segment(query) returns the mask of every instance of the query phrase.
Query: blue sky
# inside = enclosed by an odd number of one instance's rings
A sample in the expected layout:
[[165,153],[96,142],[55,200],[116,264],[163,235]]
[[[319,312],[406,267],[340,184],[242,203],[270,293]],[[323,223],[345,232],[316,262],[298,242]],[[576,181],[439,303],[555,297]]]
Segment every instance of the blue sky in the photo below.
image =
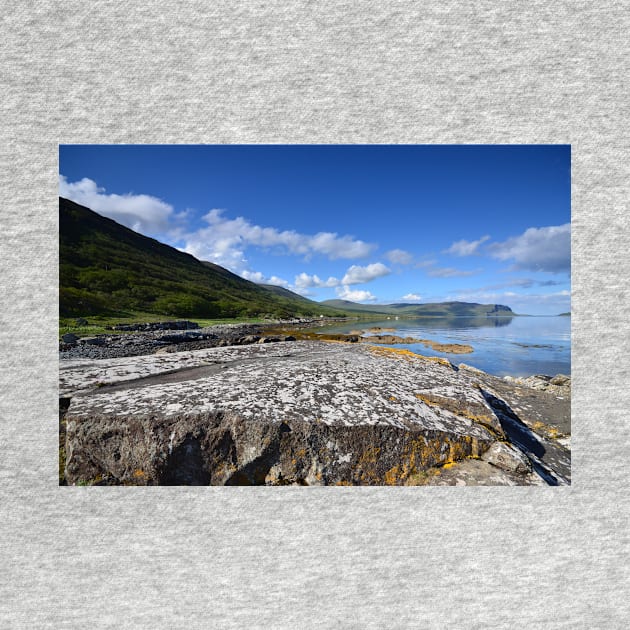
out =
[[213,261],[252,281],[278,284],[318,301],[337,297],[363,303],[420,303],[455,300],[510,305],[515,312],[541,315],[570,311],[570,146],[564,145],[63,145],[59,147],[60,194],[140,232],[206,260]]

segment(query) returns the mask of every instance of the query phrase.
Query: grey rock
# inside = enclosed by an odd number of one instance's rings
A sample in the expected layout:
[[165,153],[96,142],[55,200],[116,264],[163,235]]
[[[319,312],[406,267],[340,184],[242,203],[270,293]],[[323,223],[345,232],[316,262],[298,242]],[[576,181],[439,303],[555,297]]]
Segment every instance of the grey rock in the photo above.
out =
[[571,377],[566,375],[558,374],[550,380],[550,384],[558,386],[570,386],[571,381]]
[[238,339],[238,341],[237,345],[246,345],[255,343],[259,342],[260,338],[259,336],[255,335],[247,335]]
[[61,339],[64,344],[73,344],[77,342],[78,338],[75,334],[71,333],[67,333],[63,335],[62,335]]
[[[433,470],[441,470],[440,483],[460,485],[468,457],[479,457],[508,435],[509,422],[519,430],[514,435],[522,447],[524,437],[533,450],[536,473],[526,472],[528,459],[507,445],[497,446],[477,468],[468,482],[482,485],[550,483],[539,475],[540,466],[570,465],[570,452],[546,442],[543,447],[515,415],[531,426],[570,410],[570,396],[556,397],[549,392],[524,388],[476,370],[456,369],[445,359],[426,358],[381,346],[304,341],[240,345],[234,342],[260,330],[252,327],[223,325],[202,330],[203,339],[166,347],[159,342],[159,331],[121,336],[134,344],[123,348],[119,336],[109,336],[107,346],[78,345],[60,353],[60,397],[71,398],[66,439],[68,483],[157,484],[346,484],[361,485],[408,484]],[[566,466],[557,480],[567,479]],[[162,346],[166,352],[148,355]],[[107,384],[95,389],[94,382]]]
[[496,442],[482,455],[481,459],[507,472],[522,474],[526,474],[531,472],[532,468],[531,464],[527,457],[517,449],[509,444],[501,442]]
[[[491,410],[479,390],[445,363],[391,352],[384,348],[310,341],[255,344],[87,363],[71,363],[61,368],[61,393],[72,399],[66,418],[67,482],[87,482],[107,477],[119,483],[163,483],[369,485],[404,484],[419,471],[463,458],[480,456],[502,434],[499,426],[490,427]],[[106,387],[94,389],[94,381],[107,383]]]
[[102,337],[94,336],[96,337],[86,337],[79,339],[79,343],[87,345],[102,346],[106,344],[106,339]]

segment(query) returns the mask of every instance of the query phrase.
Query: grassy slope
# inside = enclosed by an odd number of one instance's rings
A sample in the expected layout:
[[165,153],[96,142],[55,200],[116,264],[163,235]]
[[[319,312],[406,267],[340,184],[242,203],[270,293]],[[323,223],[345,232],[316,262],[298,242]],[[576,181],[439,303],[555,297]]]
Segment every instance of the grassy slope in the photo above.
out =
[[254,284],[212,263],[204,263],[191,256],[150,238],[141,235],[76,203],[60,198],[60,317],[95,316],[123,316],[140,312],[148,316],[157,315],[171,317],[210,318],[286,317],[323,315],[332,316],[344,315],[339,309],[319,304],[287,291],[282,293]]

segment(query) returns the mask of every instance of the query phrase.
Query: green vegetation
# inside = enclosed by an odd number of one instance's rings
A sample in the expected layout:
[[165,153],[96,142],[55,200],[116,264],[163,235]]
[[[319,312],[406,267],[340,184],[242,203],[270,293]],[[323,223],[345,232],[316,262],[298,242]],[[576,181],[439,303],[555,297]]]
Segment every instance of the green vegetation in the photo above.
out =
[[321,303],[332,308],[336,308],[355,314],[368,316],[380,314],[408,317],[483,317],[488,316],[495,317],[516,315],[508,306],[493,304],[483,304],[460,302],[453,302],[418,304],[365,305],[342,300],[328,300]]
[[279,287],[264,287],[248,281],[212,263],[199,261],[192,256],[137,233],[74,202],[60,198],[60,317],[65,328],[72,328],[71,318],[96,316],[99,320],[91,324],[104,326],[106,321],[137,320],[136,313],[144,314],[140,321],[151,321],[146,317],[167,318],[188,318],[198,322],[221,319],[283,318],[346,315],[340,309],[319,304]]
[[[59,322],[59,336],[70,332],[80,337],[92,336],[106,334],[133,334],[133,331],[115,331],[108,327],[118,324],[128,324],[137,323],[160,322],[175,318],[168,318],[161,315],[141,312],[120,313],[118,316],[104,315],[90,316],[87,325],[76,318],[62,317]],[[212,319],[196,318],[186,318],[196,323],[201,327],[223,324],[228,324],[240,323],[247,324],[266,323],[263,318],[236,318]]]

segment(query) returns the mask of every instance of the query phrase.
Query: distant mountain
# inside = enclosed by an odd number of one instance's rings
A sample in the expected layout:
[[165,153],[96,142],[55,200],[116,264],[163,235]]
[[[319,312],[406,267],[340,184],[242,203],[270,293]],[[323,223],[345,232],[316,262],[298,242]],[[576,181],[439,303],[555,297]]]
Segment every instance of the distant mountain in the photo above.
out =
[[132,312],[136,311],[174,317],[220,318],[269,316],[286,318],[300,316],[344,316],[339,309],[317,303],[279,287],[263,286],[250,282],[215,264],[202,261],[156,240],[139,234],[72,201],[60,197],[60,316],[69,317]]
[[511,316],[515,315],[510,307],[497,304],[484,304],[461,302],[453,302],[418,304],[401,303],[386,305],[369,305],[359,304],[344,300],[328,300],[320,303],[333,308],[338,308],[348,312],[364,314],[364,315],[375,314],[395,315],[411,317],[426,316],[450,317]]

